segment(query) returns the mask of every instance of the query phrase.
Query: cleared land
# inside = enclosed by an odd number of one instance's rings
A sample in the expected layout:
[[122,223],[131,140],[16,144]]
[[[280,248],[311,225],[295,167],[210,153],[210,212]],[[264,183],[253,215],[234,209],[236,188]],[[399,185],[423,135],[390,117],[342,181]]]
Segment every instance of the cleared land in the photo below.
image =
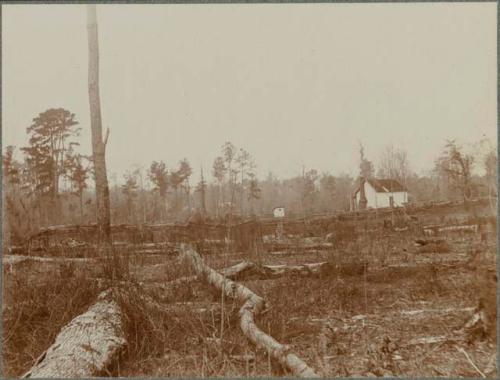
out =
[[[367,229],[364,233],[337,239],[333,245],[327,237],[284,236],[280,241],[266,236],[262,252],[237,252],[198,241],[195,246],[208,266],[219,271],[245,261],[280,269],[315,263],[328,263],[324,270],[317,272],[285,271],[277,275],[265,270],[241,273],[234,279],[265,300],[266,307],[255,319],[257,326],[300,358],[320,376],[496,377],[496,237],[462,229],[441,232],[438,236],[429,237],[412,229],[398,230]],[[102,260],[90,256],[85,260],[67,260],[62,257],[56,260],[4,257],[3,306],[5,376],[23,375],[54,341],[61,328],[94,304],[101,291],[111,288],[124,316],[123,327],[127,343],[121,353],[103,374],[123,376],[228,376],[285,376],[291,373],[264,349],[259,349],[243,335],[240,325],[241,302],[226,296],[197,276],[191,263],[178,253],[178,246],[131,244],[114,248],[116,254]],[[122,277],[108,280],[114,269]]]

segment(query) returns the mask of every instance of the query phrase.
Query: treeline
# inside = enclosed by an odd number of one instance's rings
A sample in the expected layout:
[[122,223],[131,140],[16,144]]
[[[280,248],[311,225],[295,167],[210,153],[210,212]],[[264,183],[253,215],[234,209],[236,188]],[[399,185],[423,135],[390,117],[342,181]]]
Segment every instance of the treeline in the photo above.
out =
[[[255,160],[251,153],[229,142],[224,143],[220,149],[220,155],[214,158],[209,168],[201,168],[199,178],[193,178],[193,170],[187,158],[182,159],[175,165],[154,161],[146,168],[132,168],[124,174],[122,179],[110,176],[111,217],[113,224],[128,223],[153,223],[208,219],[223,221],[227,217],[270,216],[274,207],[284,206],[288,216],[304,216],[350,210],[352,193],[358,185],[360,176],[397,179],[408,188],[410,202],[464,199],[485,196],[496,197],[497,154],[494,146],[484,147],[478,153],[472,154],[454,141],[446,141],[434,167],[427,175],[418,175],[412,171],[406,151],[388,145],[380,158],[378,168],[365,155],[363,146],[359,146],[359,174],[355,177],[345,174],[320,173],[314,169],[306,169],[293,178],[281,179],[270,173],[263,179],[257,178]],[[88,224],[96,221],[96,208],[93,187],[94,177],[91,158],[78,152],[79,127],[75,115],[65,109],[49,109],[36,117],[27,129],[28,146],[18,148],[23,160],[15,160],[16,147],[8,146],[3,150],[4,230],[15,238],[21,238],[37,230],[42,226],[58,224]]]

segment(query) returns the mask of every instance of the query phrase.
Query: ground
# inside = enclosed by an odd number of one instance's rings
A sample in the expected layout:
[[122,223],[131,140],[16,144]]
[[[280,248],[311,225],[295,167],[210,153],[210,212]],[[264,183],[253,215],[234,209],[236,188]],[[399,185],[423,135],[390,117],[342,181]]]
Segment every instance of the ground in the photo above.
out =
[[[327,261],[344,268],[360,263],[362,271],[339,270],[319,276],[289,276],[278,278],[240,281],[266,300],[267,310],[256,320],[261,329],[291,349],[322,376],[469,377],[496,377],[496,330],[477,336],[463,329],[480,304],[490,319],[496,322],[496,241],[482,242],[477,234],[449,234],[441,238],[445,242],[417,248],[415,234],[408,231],[382,233],[375,231],[352,241],[316,250],[301,249],[302,238],[277,252],[263,252],[260,256],[218,251],[203,254],[205,262],[213,268],[220,269],[250,259],[265,264],[297,264]],[[172,250],[161,250],[157,253],[136,253],[139,247],[120,250],[120,268],[125,275],[120,283],[131,283],[161,308],[147,306],[141,297],[120,300],[126,315],[125,326],[129,344],[112,374],[130,377],[210,377],[287,376],[286,370],[272,360],[267,353],[256,349],[241,333],[238,316],[239,304],[196,279],[174,287],[167,284],[178,278],[194,275],[191,267]],[[96,279],[103,277],[107,270],[99,260],[65,261],[25,261],[11,266],[4,264],[3,301],[4,341],[4,365],[6,377],[19,376],[30,368],[33,362],[51,343],[61,327],[91,304],[104,284]]]

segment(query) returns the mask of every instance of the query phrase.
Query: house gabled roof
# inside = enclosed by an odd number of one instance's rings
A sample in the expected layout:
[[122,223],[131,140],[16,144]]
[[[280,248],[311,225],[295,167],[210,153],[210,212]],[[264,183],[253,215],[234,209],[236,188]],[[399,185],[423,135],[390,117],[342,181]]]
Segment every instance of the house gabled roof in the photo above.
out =
[[[400,182],[395,179],[379,179],[371,178],[366,180],[373,188],[378,193],[404,192],[408,191],[406,187],[401,184]],[[360,189],[359,190],[359,185],[354,194],[358,193]]]
[[378,192],[382,193],[391,192],[406,192],[407,188],[400,183],[400,182],[395,179],[367,179],[368,183]]

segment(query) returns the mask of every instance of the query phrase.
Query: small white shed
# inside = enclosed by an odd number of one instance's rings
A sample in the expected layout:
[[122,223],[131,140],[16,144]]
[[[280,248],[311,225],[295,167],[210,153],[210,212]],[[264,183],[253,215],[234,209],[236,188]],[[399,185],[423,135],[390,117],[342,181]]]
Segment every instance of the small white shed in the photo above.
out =
[[275,218],[284,218],[285,216],[285,208],[283,207],[275,207],[273,210],[273,214]]

